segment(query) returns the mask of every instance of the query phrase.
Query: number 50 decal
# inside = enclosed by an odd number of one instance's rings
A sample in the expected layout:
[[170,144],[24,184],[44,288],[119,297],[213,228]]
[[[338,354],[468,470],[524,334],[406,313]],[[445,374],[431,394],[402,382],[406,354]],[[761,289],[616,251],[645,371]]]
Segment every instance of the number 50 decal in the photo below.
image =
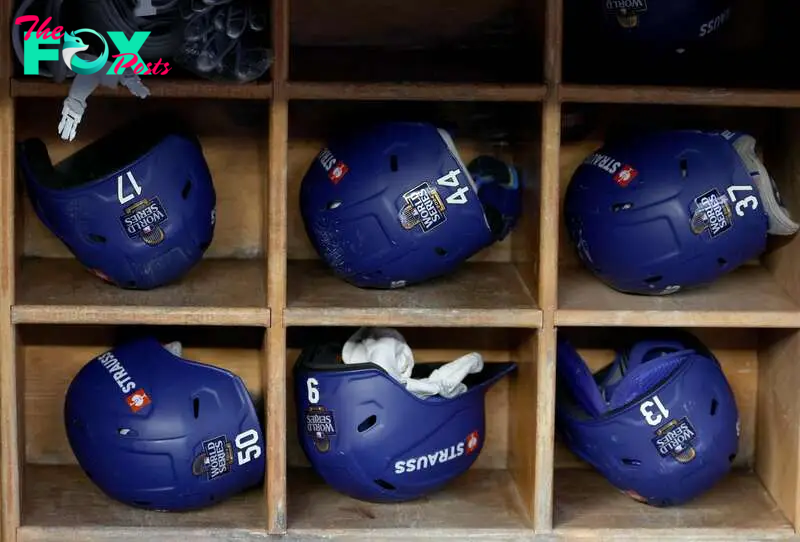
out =
[[758,199],[753,195],[749,195],[740,200],[737,201],[737,197],[736,192],[752,192],[754,188],[750,185],[735,185],[727,187],[727,193],[731,201],[735,203],[735,210],[737,215],[742,217],[745,216],[745,209],[748,208],[754,210],[758,208]]
[[258,443],[259,437],[257,432],[254,428],[239,434],[235,438],[235,445],[237,449],[237,459],[239,465],[243,465],[261,456],[262,450]]

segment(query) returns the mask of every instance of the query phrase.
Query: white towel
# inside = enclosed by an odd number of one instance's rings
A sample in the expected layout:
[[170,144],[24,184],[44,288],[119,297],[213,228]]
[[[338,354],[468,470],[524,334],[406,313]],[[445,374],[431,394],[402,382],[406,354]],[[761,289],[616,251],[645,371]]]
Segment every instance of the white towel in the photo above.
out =
[[342,359],[345,364],[374,363],[382,368],[411,392],[421,398],[437,395],[447,398],[455,397],[467,391],[467,387],[462,381],[467,375],[480,372],[483,368],[483,357],[477,352],[469,353],[434,370],[429,377],[422,379],[410,378],[415,363],[412,351],[401,334],[396,329],[364,327],[356,331],[344,345]]

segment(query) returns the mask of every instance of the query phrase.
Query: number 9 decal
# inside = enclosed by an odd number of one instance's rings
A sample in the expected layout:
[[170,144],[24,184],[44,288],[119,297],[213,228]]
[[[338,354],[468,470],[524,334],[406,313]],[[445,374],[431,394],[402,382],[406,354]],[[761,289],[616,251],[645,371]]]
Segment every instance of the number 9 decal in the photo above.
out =
[[307,385],[307,396],[309,403],[313,404],[317,404],[319,401],[319,391],[317,387],[319,385],[318,381],[314,378],[308,378],[306,383]]
[[239,434],[235,438],[235,445],[237,449],[237,459],[239,465],[243,465],[251,461],[260,457],[262,453],[262,449],[258,444],[259,437],[257,432],[254,428]]

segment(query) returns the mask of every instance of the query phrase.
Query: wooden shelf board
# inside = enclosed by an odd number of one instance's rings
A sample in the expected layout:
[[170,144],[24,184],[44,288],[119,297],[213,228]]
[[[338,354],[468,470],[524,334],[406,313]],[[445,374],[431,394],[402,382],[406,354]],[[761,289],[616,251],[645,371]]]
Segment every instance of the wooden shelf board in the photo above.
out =
[[438,101],[493,101],[516,102],[541,102],[547,93],[545,85],[529,84],[490,84],[474,83],[454,84],[430,82],[388,83],[316,82],[293,81],[286,84],[288,99],[321,100],[415,100]]
[[76,540],[86,541],[118,539],[141,540],[241,540],[265,538],[266,510],[262,489],[255,488],[209,508],[190,512],[170,513],[140,510],[111,499],[101,492],[77,466],[30,465],[26,466],[22,509],[23,515],[18,540]]
[[419,500],[394,504],[376,504],[358,501],[336,491],[325,483],[310,468],[294,468],[289,471],[287,480],[288,534],[316,534],[320,536],[347,535],[395,536],[406,538],[420,537],[426,539],[446,534],[456,538],[507,535],[532,535],[530,523],[525,517],[514,482],[507,470],[471,469],[441,490]]
[[30,258],[23,259],[18,280],[16,303],[12,308],[13,323],[128,324],[178,325],[217,325],[270,326],[270,313],[266,306],[265,279],[265,262],[260,260],[203,260],[179,282],[149,291],[124,290],[107,284],[87,271],[73,259],[51,259]]
[[[402,82],[423,83],[430,82],[464,84],[478,83],[491,84],[522,83],[542,83],[541,51],[534,39],[515,40],[503,39],[499,41],[495,39],[490,47],[474,47],[463,44],[457,47],[400,49],[366,46],[324,46],[291,46],[288,81],[334,82],[345,81],[364,83],[398,83]],[[524,68],[518,61],[519,55],[525,55]]]
[[513,327],[536,328],[542,326],[542,314],[513,264],[501,263],[467,263],[454,274],[414,286],[396,290],[359,289],[338,278],[318,260],[290,260],[288,270],[287,308],[285,314],[285,324],[301,326],[351,326],[360,325],[452,327]]
[[800,90],[741,89],[705,87],[678,87],[619,85],[564,84],[559,89],[559,95],[562,102],[592,103],[646,104],[691,105],[705,106],[795,108],[800,107]]
[[702,540],[708,537],[723,540],[761,540],[790,538],[795,535],[792,526],[763,487],[756,475],[746,471],[735,471],[708,492],[683,506],[664,508],[652,507],[639,503],[615,489],[596,471],[589,469],[556,469],[554,476],[554,530],[560,535],[591,540],[617,539],[626,535],[632,540],[640,540],[644,538],[693,540]]
[[[144,78],[144,82],[151,92],[149,97],[164,98],[203,98],[269,100],[272,95],[272,82],[249,83],[244,85],[219,83],[209,81],[195,80],[165,79],[151,76]],[[67,96],[72,82],[55,83],[47,79],[32,77],[25,77],[11,80],[11,91],[12,97],[51,97],[58,98]],[[115,88],[99,87],[91,94],[95,96],[99,96],[136,99],[126,88],[119,86]]]
[[774,280],[766,269],[756,266],[743,267],[700,289],[664,296],[643,296],[623,294],[609,288],[584,269],[562,270],[559,277],[558,294],[559,302],[555,320],[559,326],[646,326],[659,327],[680,326],[705,327],[782,328],[800,328],[800,308]]

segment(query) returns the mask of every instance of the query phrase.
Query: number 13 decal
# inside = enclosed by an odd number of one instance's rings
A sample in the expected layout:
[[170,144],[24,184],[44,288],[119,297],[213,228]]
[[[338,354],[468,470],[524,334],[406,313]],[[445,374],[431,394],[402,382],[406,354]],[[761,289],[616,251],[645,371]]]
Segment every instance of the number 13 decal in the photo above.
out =
[[[649,426],[655,426],[660,424],[665,418],[669,417],[669,411],[662,403],[658,396],[653,396],[652,399],[641,403],[640,408],[640,412]],[[656,407],[659,413],[654,413],[652,409]]]
[[237,435],[234,440],[237,451],[237,459],[239,465],[243,465],[261,456],[262,450],[258,443],[259,437],[257,432],[255,429],[251,429]]

